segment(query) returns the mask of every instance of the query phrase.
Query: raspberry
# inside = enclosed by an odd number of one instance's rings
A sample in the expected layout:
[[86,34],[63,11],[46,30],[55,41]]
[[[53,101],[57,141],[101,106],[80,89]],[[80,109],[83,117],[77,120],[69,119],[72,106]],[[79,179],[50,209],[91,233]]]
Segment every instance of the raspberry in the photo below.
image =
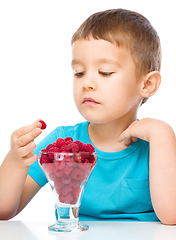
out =
[[71,137],[66,137],[65,140],[66,145],[73,143],[73,138]]
[[62,188],[58,189],[57,187],[56,192],[57,194],[62,195]]
[[45,129],[47,125],[46,124],[43,120],[38,121],[42,124],[41,129]]
[[73,187],[74,188],[76,188],[80,186],[80,185],[79,181],[72,179],[69,185]]
[[55,181],[57,177],[54,172],[53,173],[49,173],[49,179],[53,181]]
[[49,158],[47,154],[42,154],[40,157],[40,163],[41,165],[45,163],[50,163],[50,162]]
[[72,190],[73,197],[74,196],[76,198],[78,198],[81,190],[81,188],[79,187],[75,188]]
[[48,153],[51,153],[60,152],[59,148],[55,146],[51,146],[53,147],[49,148]]
[[80,162],[84,162],[84,159],[89,157],[89,153],[88,152],[80,151],[78,155],[75,157],[77,162],[80,163]]
[[95,151],[94,147],[89,143],[85,145],[84,150],[84,151],[89,152],[91,153]]
[[65,201],[64,196],[60,193],[58,198],[59,200],[59,202],[64,203],[65,203]]
[[56,167],[55,166],[54,171],[55,176],[60,177],[62,177],[64,173],[64,172]]
[[65,140],[61,138],[58,138],[56,141],[56,145],[59,149],[64,143],[65,145]]
[[62,178],[61,178],[63,183],[65,184],[69,184],[71,181],[71,177],[68,175],[63,175]]
[[46,149],[42,149],[41,152],[45,152],[44,153],[48,151]]
[[46,148],[47,153],[49,149],[56,146],[54,145],[56,144],[51,143],[53,144],[49,144]]
[[57,161],[56,160],[55,165],[56,168],[61,170],[62,169],[65,167],[65,162],[63,161]]
[[73,143],[77,144],[78,148],[79,146],[79,151],[83,151],[84,149],[85,144],[78,140]]
[[83,175],[83,171],[82,170],[78,168],[74,168],[71,173],[71,177],[75,180],[80,180],[81,179]]
[[65,203],[66,202],[70,204],[72,202],[73,198],[72,194],[71,193],[70,191],[68,194],[68,195],[65,196],[61,194],[59,196],[59,200],[61,203]]
[[93,154],[90,154],[89,159],[88,159],[90,163],[94,163],[95,162],[95,158]]
[[64,170],[63,170],[66,175],[69,175],[70,173],[73,169],[73,168],[69,166],[65,166]]
[[62,178],[56,178],[54,182],[54,187],[57,189],[61,189],[64,185],[64,184],[61,179]]
[[71,145],[72,151],[74,153],[78,153],[79,151],[79,147],[74,143],[72,143],[72,147]]
[[66,146],[66,151],[69,152],[75,153],[79,152],[79,148],[75,143],[71,143]]
[[70,144],[74,142],[70,140],[68,140],[64,143],[67,145],[68,145]]
[[75,205],[77,202],[77,198],[75,198],[73,197],[71,201],[67,202],[70,204]]
[[52,163],[48,163],[46,167],[46,172],[49,173],[53,173],[54,171],[54,164]]
[[60,151],[62,152],[66,152],[64,151],[68,152],[66,150],[67,148],[67,146],[68,145],[64,144],[60,147]]
[[71,137],[66,137],[65,140],[65,142],[69,141],[73,142],[73,138]]
[[65,197],[65,202],[68,202],[66,203],[71,204],[72,200],[73,200],[73,196],[71,192],[66,196]]
[[66,163],[66,165],[74,168],[77,167],[77,161],[76,163],[72,157],[68,157],[65,163]]
[[59,152],[59,149],[58,148],[54,146],[54,147],[49,148],[48,153],[50,160],[53,161],[54,159],[54,153]]
[[82,152],[84,160],[83,158],[82,162],[84,162],[86,158],[87,159],[88,159],[91,153],[90,152],[86,152],[84,151]]
[[64,185],[62,189],[62,193],[64,196],[68,195],[68,193],[72,191],[72,187],[68,185]]
[[80,163],[78,163],[78,167],[82,170],[85,170],[89,168],[90,164],[88,159],[85,159],[84,162]]
[[78,163],[83,161],[84,159],[84,154],[81,150],[79,153],[75,155],[75,159],[74,160]]
[[69,144],[65,146],[65,150],[67,153],[71,153],[72,151],[72,147],[71,149],[72,144],[73,143]]

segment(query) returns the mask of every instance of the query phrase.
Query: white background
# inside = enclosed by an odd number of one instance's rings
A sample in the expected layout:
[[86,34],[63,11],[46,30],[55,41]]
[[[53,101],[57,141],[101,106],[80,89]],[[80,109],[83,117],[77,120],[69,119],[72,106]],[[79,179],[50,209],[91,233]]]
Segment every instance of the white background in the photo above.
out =
[[[80,25],[87,17],[95,12],[112,8],[124,8],[136,11],[148,18],[158,33],[161,40],[163,57],[162,66],[162,83],[158,92],[145,105],[140,108],[138,118],[150,117],[154,118],[158,118],[167,122],[176,130],[175,98],[176,94],[175,88],[176,50],[176,37],[175,30],[176,16],[174,0],[163,1],[157,0],[149,0],[145,1],[137,0],[108,0],[106,1],[94,0],[85,1],[81,0],[68,1],[44,0],[0,0],[0,107],[0,163],[2,162],[10,146],[10,135],[17,128],[33,123],[36,119],[41,118],[46,121],[48,127],[36,141],[37,143],[59,125],[72,125],[84,120],[75,107],[72,94],[72,73],[70,65],[71,59],[71,48],[70,41],[71,37]],[[40,191],[23,211],[13,219],[20,220],[40,220],[51,219],[54,223],[54,200],[49,184]]]

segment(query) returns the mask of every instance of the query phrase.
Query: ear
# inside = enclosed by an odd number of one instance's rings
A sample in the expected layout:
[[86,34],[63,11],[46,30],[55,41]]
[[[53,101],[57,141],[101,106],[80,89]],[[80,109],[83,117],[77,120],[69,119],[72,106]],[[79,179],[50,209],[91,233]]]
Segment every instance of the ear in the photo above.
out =
[[153,71],[149,73],[144,76],[143,79],[142,84],[143,84],[141,89],[140,91],[140,95],[144,98],[148,98],[155,94],[159,87],[161,82],[161,76],[159,72],[157,71]]

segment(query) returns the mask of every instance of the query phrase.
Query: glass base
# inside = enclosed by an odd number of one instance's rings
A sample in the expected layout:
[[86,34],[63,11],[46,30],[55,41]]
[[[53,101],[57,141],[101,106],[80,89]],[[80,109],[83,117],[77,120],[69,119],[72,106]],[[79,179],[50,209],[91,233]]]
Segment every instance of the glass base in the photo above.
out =
[[65,222],[58,222],[60,221],[57,222],[53,225],[52,225],[47,228],[51,231],[58,232],[67,232],[80,231],[84,231],[89,229],[89,226],[81,223],[79,221],[75,222],[69,222],[71,221]]

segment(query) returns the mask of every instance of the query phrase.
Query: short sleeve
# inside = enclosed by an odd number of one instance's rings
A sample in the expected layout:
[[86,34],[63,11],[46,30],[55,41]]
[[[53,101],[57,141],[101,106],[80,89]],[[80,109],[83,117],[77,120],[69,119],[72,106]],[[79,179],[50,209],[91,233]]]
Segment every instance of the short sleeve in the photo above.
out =
[[[48,135],[39,143],[34,151],[34,155],[35,153],[39,158],[39,154],[42,149],[46,148],[47,145],[56,141],[58,137],[64,138],[65,136],[65,134],[62,127],[58,127]],[[48,181],[45,175],[41,169],[39,165],[38,160],[36,160],[29,168],[28,175],[30,175],[42,188]]]

